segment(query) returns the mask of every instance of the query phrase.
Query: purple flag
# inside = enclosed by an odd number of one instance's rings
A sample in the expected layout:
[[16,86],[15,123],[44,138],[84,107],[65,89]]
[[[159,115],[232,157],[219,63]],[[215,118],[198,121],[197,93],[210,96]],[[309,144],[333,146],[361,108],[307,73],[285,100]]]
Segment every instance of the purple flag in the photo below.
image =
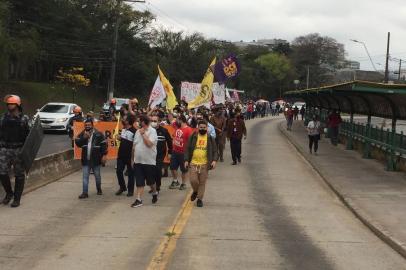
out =
[[236,77],[239,73],[241,68],[240,63],[235,55],[231,55],[216,64],[214,70],[214,74],[216,79],[220,84],[224,84],[227,80]]

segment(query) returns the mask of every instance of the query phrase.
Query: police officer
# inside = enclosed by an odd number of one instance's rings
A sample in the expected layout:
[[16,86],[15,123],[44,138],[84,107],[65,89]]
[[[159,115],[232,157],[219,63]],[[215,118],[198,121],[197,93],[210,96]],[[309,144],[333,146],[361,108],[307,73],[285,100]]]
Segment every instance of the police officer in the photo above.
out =
[[[13,95],[7,95],[4,99],[4,101],[7,105],[7,112],[1,116],[0,121],[0,177],[2,185],[6,193],[6,195],[2,202],[4,205],[8,205],[14,196],[14,201],[12,202],[11,207],[18,207],[20,204],[20,200],[23,192],[25,181],[25,173],[21,158],[18,155],[29,133],[29,118],[22,113],[21,101],[20,97]],[[9,175],[11,168],[13,166],[15,178],[15,183],[14,192],[13,192]]]
[[72,141],[72,148],[74,144],[73,138],[74,132],[73,128],[75,120],[77,122],[83,122],[84,119],[83,118],[82,111],[81,107],[77,106],[76,106],[73,111],[74,115],[69,121],[67,128],[68,130],[68,134]]

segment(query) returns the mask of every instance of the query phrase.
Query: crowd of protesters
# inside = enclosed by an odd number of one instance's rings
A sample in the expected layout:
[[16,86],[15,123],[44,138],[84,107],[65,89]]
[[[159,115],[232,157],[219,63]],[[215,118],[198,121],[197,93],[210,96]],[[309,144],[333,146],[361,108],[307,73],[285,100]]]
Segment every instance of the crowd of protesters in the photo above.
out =
[[[241,149],[243,139],[247,137],[247,130],[245,124],[245,120],[257,117],[265,117],[271,109],[266,106],[250,101],[244,104],[240,103],[231,103],[216,105],[211,108],[201,107],[194,109],[187,109],[187,103],[183,102],[170,111],[158,106],[153,109],[145,109],[140,107],[137,99],[132,99],[117,110],[115,99],[112,99],[108,110],[100,114],[97,120],[92,112],[84,116],[80,107],[74,109],[75,115],[69,126],[69,135],[76,146],[82,148],[83,186],[79,199],[89,198],[89,174],[95,174],[97,195],[102,195],[100,167],[105,166],[107,154],[109,150],[107,140],[94,126],[95,121],[103,121],[121,122],[121,132],[114,138],[120,142],[118,150],[116,165],[116,172],[118,184],[117,196],[125,194],[129,197],[135,197],[135,201],[131,206],[135,208],[143,205],[144,187],[148,185],[153,204],[158,203],[158,197],[162,187],[162,176],[173,177],[169,189],[185,190],[189,181],[193,190],[191,201],[197,200],[196,206],[202,207],[205,188],[209,172],[215,168],[217,161],[224,162],[224,152],[226,141],[230,142],[232,165],[236,165],[242,162]],[[84,122],[84,130],[75,137],[73,133],[73,121]],[[242,111],[245,109],[253,110],[251,114]],[[168,167],[171,172],[168,176]]]

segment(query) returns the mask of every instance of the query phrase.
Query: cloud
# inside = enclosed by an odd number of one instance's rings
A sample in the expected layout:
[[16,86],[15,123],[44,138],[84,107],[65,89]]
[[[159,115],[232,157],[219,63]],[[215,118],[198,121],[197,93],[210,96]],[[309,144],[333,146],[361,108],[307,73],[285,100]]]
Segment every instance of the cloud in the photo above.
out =
[[149,0],[144,6],[157,15],[159,21],[166,25],[175,29],[187,30],[188,33],[195,32],[203,33],[207,37],[235,41],[244,40],[248,41],[260,38],[282,38],[290,41],[298,36],[316,32],[335,38],[338,42],[343,43],[348,53],[348,58],[360,61],[362,68],[368,69],[372,68],[364,48],[359,44],[348,41],[352,38],[360,40],[366,43],[374,61],[383,63],[386,50],[386,36],[388,31],[392,32],[391,52],[394,57],[406,57],[406,48],[402,45],[406,43],[406,7],[403,0],[313,0],[252,0],[248,1],[236,0],[187,0]]

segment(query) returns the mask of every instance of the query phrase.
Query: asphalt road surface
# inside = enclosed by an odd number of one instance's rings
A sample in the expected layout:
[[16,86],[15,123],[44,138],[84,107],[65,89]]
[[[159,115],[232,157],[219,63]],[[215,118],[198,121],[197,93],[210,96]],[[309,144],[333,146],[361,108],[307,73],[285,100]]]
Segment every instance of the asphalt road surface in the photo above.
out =
[[[256,119],[248,122],[248,140],[243,143],[243,163],[232,167],[228,148],[225,163],[220,163],[214,172],[210,173],[203,208],[194,208],[187,218],[183,232],[177,235],[178,239],[167,269],[185,270],[202,269],[280,269],[305,270],[356,269],[367,270],[406,269],[406,260],[380,240],[349,212],[324,183],[320,177],[281,133],[278,128],[278,119]],[[97,269],[146,269],[176,217],[188,191],[168,190],[170,179],[164,179],[159,202],[155,205],[151,205],[151,196],[144,194],[144,206],[136,209],[129,208],[134,198],[113,195],[118,186],[112,162],[108,167],[102,169],[103,196],[96,196],[93,177],[90,183],[89,199],[81,201],[76,198],[81,193],[81,171],[25,195],[20,208],[0,207],[0,265],[2,270],[17,269]]]

